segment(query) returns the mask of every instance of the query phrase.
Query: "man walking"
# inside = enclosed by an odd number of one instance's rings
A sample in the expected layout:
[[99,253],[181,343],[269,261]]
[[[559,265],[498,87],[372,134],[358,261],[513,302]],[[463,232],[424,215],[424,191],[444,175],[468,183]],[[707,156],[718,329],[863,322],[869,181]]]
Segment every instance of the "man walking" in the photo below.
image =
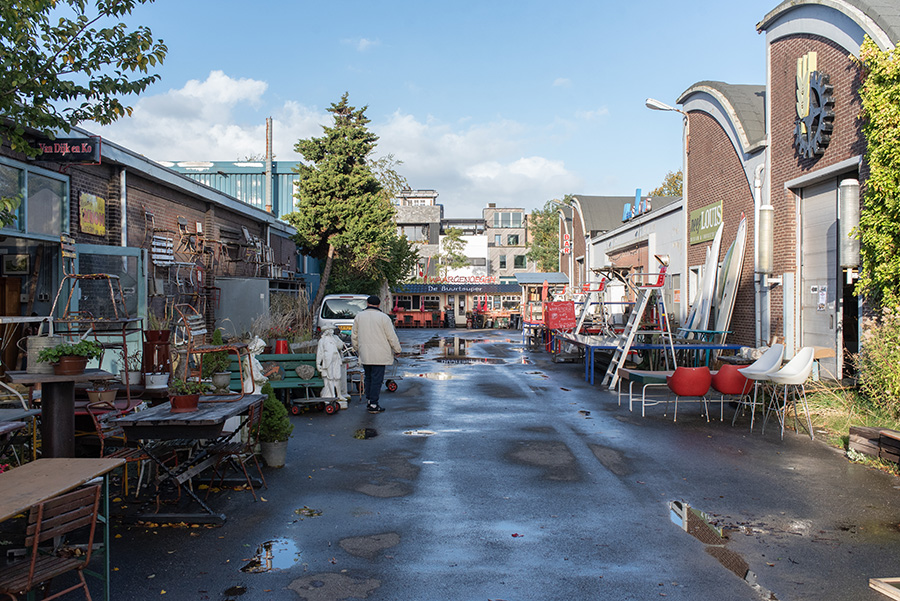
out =
[[352,328],[351,339],[352,347],[357,353],[364,370],[364,388],[367,399],[367,408],[370,413],[379,413],[385,410],[378,404],[386,367],[393,364],[394,356],[400,354],[401,347],[390,317],[381,311],[379,297],[374,295],[367,298],[367,308],[356,315]]

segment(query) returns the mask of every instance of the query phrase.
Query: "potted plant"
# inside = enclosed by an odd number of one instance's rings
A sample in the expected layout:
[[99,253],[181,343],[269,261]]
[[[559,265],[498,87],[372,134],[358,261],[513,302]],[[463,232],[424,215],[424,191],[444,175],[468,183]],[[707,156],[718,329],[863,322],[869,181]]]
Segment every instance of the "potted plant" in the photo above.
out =
[[38,362],[46,362],[54,364],[54,373],[58,375],[77,375],[84,372],[88,360],[100,357],[103,353],[103,348],[100,343],[89,340],[82,340],[76,343],[65,343],[41,350],[38,356]]
[[192,412],[198,410],[199,396],[207,391],[209,386],[205,383],[193,380],[175,379],[169,385],[169,397],[172,413],[179,413]]
[[147,342],[165,342],[169,341],[171,325],[170,320],[165,316],[160,317],[153,313],[148,311],[148,328],[144,331]]
[[126,355],[123,349],[120,353],[122,364],[120,371],[120,379],[123,385],[133,386],[141,384],[141,374],[142,362],[140,349],[130,354]]
[[91,387],[86,391],[90,402],[91,403],[102,401],[113,403],[117,395],[118,391],[114,388],[110,388],[108,382],[105,380],[97,380],[91,382]]
[[[231,379],[231,372],[229,368],[231,363],[231,358],[230,353],[226,350],[221,350],[202,354],[202,378],[210,378],[216,393],[223,394],[227,392]],[[212,346],[222,346],[224,342],[221,330],[217,329],[213,332],[212,339]]]
[[282,402],[277,399],[271,384],[267,383],[262,388],[262,393],[266,395],[263,405],[259,434],[261,453],[268,466],[273,467],[284,467],[287,449],[287,442],[295,426],[291,422],[287,410]]

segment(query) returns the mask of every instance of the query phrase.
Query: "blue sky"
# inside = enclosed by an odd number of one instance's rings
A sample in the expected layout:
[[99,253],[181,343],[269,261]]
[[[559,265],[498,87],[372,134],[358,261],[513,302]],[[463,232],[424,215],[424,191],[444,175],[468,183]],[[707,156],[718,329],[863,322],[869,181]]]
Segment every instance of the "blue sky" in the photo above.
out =
[[331,2],[160,0],[136,9],[127,23],[148,25],[170,48],[158,82],[132,103],[134,115],[106,128],[86,127],[155,160],[234,160],[265,151],[265,118],[273,117],[276,160],[299,161],[293,147],[297,140],[319,135],[331,116],[324,110],[346,91],[353,106],[366,106],[371,128],[380,138],[376,155],[393,154],[412,188],[435,189],[448,217],[479,217],[488,202],[531,210],[568,193],[630,196],[640,187],[645,193],[661,183],[666,173],[681,168],[681,115],[648,110],[643,103],[650,96],[673,106],[680,93],[699,80],[720,80],[735,84],[765,84],[765,44],[754,25],[778,4],[777,0],[714,1],[551,2],[526,0],[434,2],[389,0]]

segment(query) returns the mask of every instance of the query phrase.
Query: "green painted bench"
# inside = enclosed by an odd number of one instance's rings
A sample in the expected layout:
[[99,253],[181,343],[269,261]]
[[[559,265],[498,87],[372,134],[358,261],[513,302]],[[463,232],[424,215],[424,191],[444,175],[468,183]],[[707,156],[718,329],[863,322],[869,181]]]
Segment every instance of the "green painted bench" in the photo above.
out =
[[[265,371],[267,364],[276,363],[283,369],[283,379],[275,380],[270,378],[269,382],[277,394],[281,391],[280,397],[294,414],[300,414],[299,405],[311,403],[324,403],[326,413],[335,413],[340,406],[335,402],[317,398],[313,393],[319,391],[325,384],[317,369],[312,378],[305,380],[300,378],[294,369],[300,365],[310,365],[315,368],[317,356],[313,353],[296,353],[294,354],[261,354],[256,357]],[[230,390],[240,390],[241,384],[238,361],[233,357],[230,367],[232,374],[229,386]],[[298,399],[292,398],[290,390],[303,390],[303,397]]]

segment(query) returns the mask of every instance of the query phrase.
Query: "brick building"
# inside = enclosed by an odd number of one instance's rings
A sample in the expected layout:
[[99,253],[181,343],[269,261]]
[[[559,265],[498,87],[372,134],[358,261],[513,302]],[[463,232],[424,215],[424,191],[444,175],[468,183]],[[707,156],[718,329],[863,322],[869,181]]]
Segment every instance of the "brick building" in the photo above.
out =
[[[858,350],[858,320],[860,301],[851,293],[859,259],[846,235],[853,224],[839,218],[843,204],[859,208],[867,174],[864,139],[858,118],[861,75],[856,59],[864,36],[870,36],[883,51],[893,49],[900,38],[900,14],[893,3],[876,0],[793,0],[779,4],[755,26],[766,37],[767,86],[737,86],[716,82],[699,82],[683,93],[677,102],[684,107],[687,146],[685,168],[687,214],[718,205],[724,225],[723,249],[733,241],[741,212],[748,220],[747,250],[732,325],[733,341],[745,344],[769,343],[774,336],[785,343],[788,358],[802,346],[815,346],[835,354],[819,361],[824,376],[841,377],[847,365],[847,357]],[[690,244],[687,263],[692,267],[702,264],[707,242]]]
[[[111,273],[120,276],[129,316],[146,317],[149,311],[161,316],[176,303],[187,302],[204,311],[210,323],[226,316],[239,331],[263,311],[270,291],[293,293],[310,285],[305,270],[317,272],[317,265],[303,264],[291,239],[294,229],[271,214],[172,171],[132,151],[79,129],[72,129],[71,138],[49,142],[45,153],[33,160],[12,152],[6,143],[0,151],[0,188],[4,197],[20,195],[23,200],[16,221],[0,231],[0,253],[3,257],[0,287],[3,315],[49,315],[63,274],[60,256],[60,234],[72,234],[78,251],[77,269],[79,273]],[[112,307],[82,295],[70,310],[89,310],[97,317],[106,317]],[[91,148],[91,155],[75,156],[62,145]],[[6,347],[15,349],[14,339]]]

